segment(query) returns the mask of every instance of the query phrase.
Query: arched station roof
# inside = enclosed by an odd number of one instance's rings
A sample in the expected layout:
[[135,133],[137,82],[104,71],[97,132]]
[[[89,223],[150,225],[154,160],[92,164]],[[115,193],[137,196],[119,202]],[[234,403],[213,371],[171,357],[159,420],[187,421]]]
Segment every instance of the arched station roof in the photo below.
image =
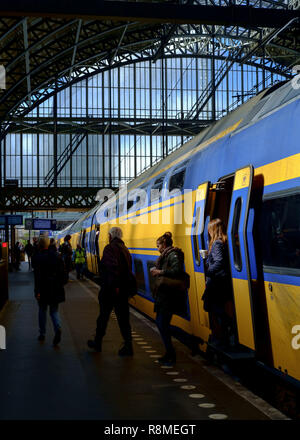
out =
[[[3,0],[0,7],[0,63],[5,67],[6,79],[5,90],[0,90],[0,121],[6,122],[16,117],[22,117],[38,104],[59,90],[88,76],[106,69],[111,69],[121,64],[131,63],[149,59],[154,62],[160,57],[177,57],[184,56],[209,58],[214,57],[226,61],[228,70],[228,61],[253,64],[277,73],[285,72],[288,79],[292,68],[300,58],[299,11],[292,11],[284,0],[249,1],[237,0],[205,0],[178,2],[161,1],[144,3],[144,9],[148,11],[141,14],[142,3],[119,2],[119,9],[117,2],[101,1],[102,9],[90,7],[86,9],[75,1],[71,2],[69,11],[66,6],[67,2],[48,1],[38,2],[10,2]],[[263,13],[259,27],[255,22],[255,11]],[[191,8],[209,8],[194,16],[194,21]],[[162,21],[158,13],[158,6],[162,7],[166,18]],[[244,8],[247,19],[241,20],[240,8]],[[180,8],[184,8],[185,14],[180,16]],[[63,11],[60,4],[64,4]],[[276,8],[276,15],[272,14]],[[270,22],[275,24],[269,27]]]

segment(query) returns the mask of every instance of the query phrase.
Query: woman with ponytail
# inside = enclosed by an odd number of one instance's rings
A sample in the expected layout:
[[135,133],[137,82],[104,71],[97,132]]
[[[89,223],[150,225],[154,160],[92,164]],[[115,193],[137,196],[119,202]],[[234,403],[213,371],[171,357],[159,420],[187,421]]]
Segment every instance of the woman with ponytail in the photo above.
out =
[[227,244],[227,237],[223,222],[218,218],[210,221],[208,225],[209,243],[209,249],[207,258],[205,262],[206,284],[206,288],[202,298],[204,302],[204,309],[210,313],[210,317],[213,336],[219,342],[224,343],[228,343],[228,333],[229,329],[232,325],[232,319],[225,310],[227,303],[232,301],[232,290],[230,274],[228,253]]
[[[182,290],[177,285],[176,280],[182,280],[185,274],[184,269],[184,254],[181,249],[173,247],[172,232],[167,232],[157,239],[157,248],[161,255],[156,262],[155,267],[151,273],[158,281],[155,293],[155,303],[154,310],[157,314],[156,319],[156,323],[160,332],[165,348],[166,352],[164,356],[157,360],[162,364],[167,365],[176,363],[176,354],[172,342],[170,324],[173,314],[180,314],[184,313],[186,305],[186,298]],[[161,278],[169,279],[169,283],[158,283]]]

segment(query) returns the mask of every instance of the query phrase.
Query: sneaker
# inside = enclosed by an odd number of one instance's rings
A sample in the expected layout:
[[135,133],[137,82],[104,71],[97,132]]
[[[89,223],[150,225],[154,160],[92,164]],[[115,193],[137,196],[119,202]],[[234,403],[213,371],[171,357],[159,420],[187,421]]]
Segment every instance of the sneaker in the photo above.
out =
[[132,344],[127,344],[125,343],[123,347],[119,350],[118,355],[122,357],[129,356],[133,356],[133,351]]
[[61,330],[57,330],[54,337],[53,342],[53,346],[57,346],[61,340]]
[[45,341],[45,335],[41,334],[40,334],[38,338],[38,341],[42,342]]
[[101,341],[93,340],[88,340],[87,343],[88,347],[95,350],[95,351],[100,352],[102,351],[102,346]]

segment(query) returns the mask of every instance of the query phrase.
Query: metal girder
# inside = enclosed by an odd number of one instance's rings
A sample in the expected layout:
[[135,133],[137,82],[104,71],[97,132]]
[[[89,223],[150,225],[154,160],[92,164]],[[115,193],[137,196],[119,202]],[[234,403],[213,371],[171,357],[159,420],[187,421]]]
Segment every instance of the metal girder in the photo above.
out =
[[[101,60],[85,69],[87,73],[81,70],[76,71],[77,76],[70,81],[68,75],[60,77],[57,81],[57,89],[52,81],[50,84],[42,83],[41,88],[39,87],[32,91],[32,97],[33,101],[31,106],[29,107],[24,97],[16,103],[14,107],[11,110],[11,115],[20,116],[24,116],[37,106],[54,95],[56,93],[64,89],[96,74],[115,67],[141,62],[144,62],[152,59],[152,53],[149,57],[149,52],[145,52],[145,56],[141,55],[139,59],[135,54],[132,54],[122,57],[121,61],[117,62],[112,66],[109,66],[105,60]],[[270,72],[274,73],[281,74],[281,70],[274,63],[269,66],[264,66],[259,58],[256,62],[250,61],[247,64],[257,67],[264,68]],[[211,59],[213,55],[205,54],[186,54],[170,54],[164,57],[167,58],[175,58],[186,57]],[[215,59],[226,59],[228,56],[215,56]],[[288,78],[291,78],[291,73],[288,71],[283,74]],[[75,75],[75,67],[73,73]],[[67,74],[68,69],[66,71]]]
[[62,17],[73,18],[128,21],[136,20],[148,23],[193,23],[222,25],[229,26],[233,24],[238,24],[245,27],[281,27],[293,18],[300,17],[300,12],[291,10],[276,10],[269,8],[254,8],[247,6],[237,6],[232,3],[228,6],[193,4],[189,5],[166,2],[128,2],[105,0],[98,2],[94,2],[92,6],[88,2],[84,2],[77,0],[68,1],[54,0],[43,0],[43,2],[37,2],[34,0],[27,0],[25,5],[23,0],[14,0],[14,2],[6,0],[1,0],[0,15],[5,16],[27,16],[50,17]]
[[[57,92],[93,74],[127,64],[153,59],[184,56],[226,59],[233,53],[235,45],[242,44],[244,56],[248,53],[247,46],[251,42],[260,46],[262,30],[255,26],[250,30],[235,25],[215,28],[206,24],[177,24],[169,27],[164,24],[146,24],[135,22],[119,22],[65,18],[26,18],[28,42],[28,49],[24,48],[20,36],[24,19],[17,21],[12,18],[0,18],[0,36],[2,61],[6,68],[6,91],[0,93],[0,117],[3,129],[11,117],[15,115],[23,116],[39,104]],[[280,74],[284,67],[289,78],[293,61],[298,59],[297,54],[300,50],[299,29],[290,30],[279,34],[268,46],[267,56],[258,58],[260,51],[254,53],[246,63]],[[281,15],[287,7],[282,1],[250,1],[246,4],[266,8]],[[225,9],[226,1],[207,0],[206,5],[215,8],[221,7]],[[163,2],[147,4],[152,8],[157,6],[173,8],[174,4]],[[211,53],[210,39],[215,39],[215,54]],[[124,7],[131,6],[129,2],[122,2]],[[236,0],[237,2],[245,4],[247,0]],[[180,4],[186,8],[192,5]],[[198,47],[202,47],[200,55]],[[170,32],[161,30],[167,28]],[[28,69],[30,54],[30,68]]]
[[[164,132],[169,135],[184,136],[188,133],[195,135],[203,128],[215,121],[204,119],[191,120],[185,119],[176,119],[148,118],[124,118],[74,117],[70,118],[66,117],[57,117],[57,134],[76,134],[76,135],[89,133],[90,134],[106,134],[109,125],[110,134],[140,134],[162,136],[162,130],[161,128],[164,124]],[[45,133],[54,134],[54,118],[44,117],[26,118],[25,122],[22,118],[15,118],[7,133],[26,133],[41,134]]]
[[25,59],[25,63],[27,79],[27,94],[29,102],[31,101],[31,86],[30,67],[29,51],[28,46],[28,35],[27,20],[26,18],[23,22],[23,35],[24,39]]
[[[57,159],[57,163],[50,169],[46,176],[44,180],[45,184],[49,187],[58,180],[57,178],[66,165],[80,145],[86,136],[86,132],[81,133],[76,133],[74,138],[72,137],[71,141]],[[55,123],[54,124],[54,131],[56,130]]]
[[12,189],[6,188],[0,188],[0,211],[6,211],[49,210],[58,209],[63,207],[65,210],[78,209],[89,209],[96,205],[96,195],[100,188],[89,188],[75,187],[69,188],[65,187],[59,188],[48,188],[41,187],[37,188],[16,188]]

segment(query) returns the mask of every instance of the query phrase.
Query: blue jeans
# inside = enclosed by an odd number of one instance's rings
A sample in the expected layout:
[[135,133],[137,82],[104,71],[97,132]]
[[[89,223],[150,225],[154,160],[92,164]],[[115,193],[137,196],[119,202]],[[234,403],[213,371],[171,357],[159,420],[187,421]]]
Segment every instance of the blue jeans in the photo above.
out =
[[[41,336],[46,334],[46,329],[47,313],[48,305],[43,304],[39,304],[39,326]],[[53,304],[55,305],[50,305],[50,314],[52,321],[55,333],[59,330],[61,330],[61,323],[58,311],[58,304]]]
[[172,343],[170,323],[172,318],[173,313],[169,312],[157,312],[156,321],[157,326],[160,332],[163,342],[165,346],[166,352],[167,355],[174,356],[175,354],[175,350]]

